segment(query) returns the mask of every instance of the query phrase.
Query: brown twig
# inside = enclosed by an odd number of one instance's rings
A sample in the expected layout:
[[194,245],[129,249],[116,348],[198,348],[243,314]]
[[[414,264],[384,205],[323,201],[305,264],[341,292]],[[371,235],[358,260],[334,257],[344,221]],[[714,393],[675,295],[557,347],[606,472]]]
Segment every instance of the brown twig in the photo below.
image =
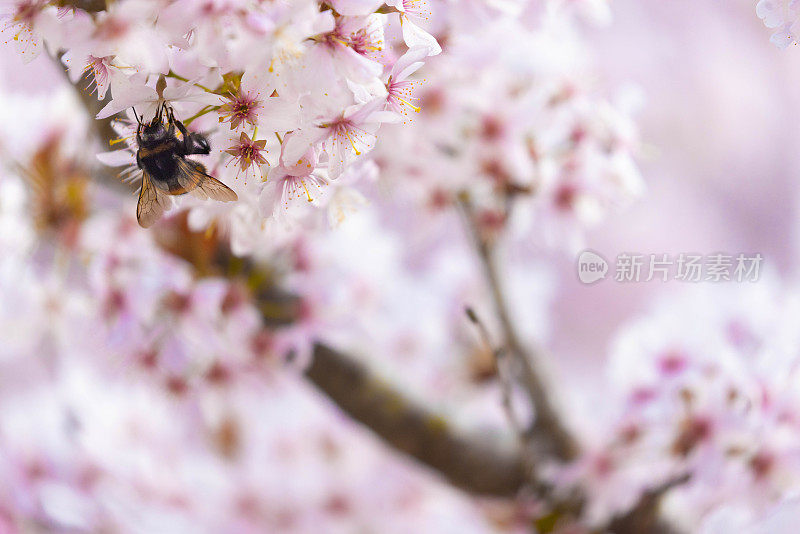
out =
[[655,488],[643,493],[636,505],[629,511],[612,519],[604,530],[616,534],[676,534],[680,532],[675,526],[663,519],[660,513],[660,506],[664,496],[671,490],[688,482],[691,478],[691,474],[683,474],[669,480]]
[[461,195],[460,204],[485,275],[497,316],[504,338],[505,347],[516,363],[521,382],[535,411],[535,419],[531,428],[526,430],[526,438],[538,453],[545,453],[561,460],[571,460],[578,455],[578,446],[563,424],[552,403],[546,387],[535,366],[535,359],[541,359],[540,351],[531,349],[524,346],[511,319],[496,262],[494,245],[480,233],[472,205],[467,195]]
[[502,403],[507,419],[515,434],[524,443],[525,426],[522,421],[514,406],[513,399],[513,388],[514,384],[512,378],[509,374],[506,355],[502,347],[496,347],[492,342],[488,329],[472,307],[468,307],[464,310],[468,318],[475,326],[478,330],[482,341],[486,349],[492,353],[499,377],[502,397]]

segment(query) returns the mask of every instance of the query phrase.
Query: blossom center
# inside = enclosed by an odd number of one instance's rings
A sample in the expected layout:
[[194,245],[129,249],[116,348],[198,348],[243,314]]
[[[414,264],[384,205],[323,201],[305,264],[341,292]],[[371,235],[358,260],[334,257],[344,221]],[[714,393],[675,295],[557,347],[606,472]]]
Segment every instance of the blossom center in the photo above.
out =
[[257,121],[257,115],[256,111],[260,105],[260,101],[248,93],[237,93],[239,94],[229,96],[229,100],[219,109],[221,122],[230,122],[231,128],[236,129],[243,121],[254,125]]

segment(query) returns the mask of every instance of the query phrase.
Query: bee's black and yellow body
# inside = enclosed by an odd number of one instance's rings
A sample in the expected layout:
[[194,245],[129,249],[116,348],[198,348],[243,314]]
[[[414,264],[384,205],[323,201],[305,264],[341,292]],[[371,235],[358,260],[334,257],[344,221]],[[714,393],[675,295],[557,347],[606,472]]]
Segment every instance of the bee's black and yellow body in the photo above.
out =
[[[205,167],[200,163],[185,159],[187,155],[200,154],[207,154],[211,151],[207,140],[200,134],[194,133],[190,134],[182,123],[174,119],[170,110],[168,114],[168,124],[165,128],[160,110],[151,123],[142,125],[137,136],[139,147],[137,154],[137,165],[150,176],[156,187],[172,195],[186,194],[188,190],[180,182],[177,177],[187,168],[183,163],[188,161],[198,172],[205,174]],[[182,139],[178,139],[176,135],[176,128],[182,133]]]
[[[226,201],[237,200],[236,194],[226,186],[206,173],[206,169],[201,163],[187,158],[191,154],[210,154],[210,147],[206,138],[201,134],[188,132],[185,126],[174,118],[173,111],[165,103],[160,106],[153,120],[148,123],[140,123],[137,132],[137,165],[143,172],[143,179],[137,211],[137,218],[142,226],[147,227],[151,225],[161,216],[168,204],[159,194],[180,195],[191,192],[200,197]],[[182,134],[179,139],[176,133],[176,128]],[[166,125],[163,120],[165,111],[167,120]]]

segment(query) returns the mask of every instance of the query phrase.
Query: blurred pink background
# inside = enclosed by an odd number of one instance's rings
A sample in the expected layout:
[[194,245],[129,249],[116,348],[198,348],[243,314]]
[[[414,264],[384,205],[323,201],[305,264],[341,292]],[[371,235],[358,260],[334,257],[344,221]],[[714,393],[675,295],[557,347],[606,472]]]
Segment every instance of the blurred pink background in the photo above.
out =
[[[735,0],[644,2],[633,0],[613,0],[614,20],[610,28],[595,29],[590,39],[605,93],[611,95],[628,82],[640,87],[646,100],[638,118],[647,151],[639,161],[649,190],[643,199],[622,213],[609,218],[588,233],[587,246],[601,253],[612,264],[618,253],[661,254],[761,253],[764,257],[763,268],[791,279],[796,269],[798,178],[800,174],[800,91],[800,48],[779,49],[769,42],[769,32],[755,15],[754,2]],[[560,372],[568,373],[575,393],[589,391],[603,365],[615,330],[625,321],[643,311],[654,297],[687,285],[678,281],[624,284],[608,279],[588,287],[576,280],[574,257],[558,258],[561,290],[554,304],[552,348]]]

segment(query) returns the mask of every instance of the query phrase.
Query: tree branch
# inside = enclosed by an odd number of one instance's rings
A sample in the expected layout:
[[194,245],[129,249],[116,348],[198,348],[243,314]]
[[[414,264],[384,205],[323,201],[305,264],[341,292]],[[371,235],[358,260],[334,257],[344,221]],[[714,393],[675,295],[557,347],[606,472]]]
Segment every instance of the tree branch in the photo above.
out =
[[59,7],[69,7],[83,10],[89,13],[95,13],[107,10],[107,4],[106,0],[57,0],[54,4]]
[[351,358],[325,345],[317,344],[314,348],[314,358],[305,375],[346,413],[372,430],[394,448],[411,456],[441,473],[454,485],[471,493],[513,497],[525,482],[525,471],[522,457],[512,440],[493,442],[483,437],[462,435],[451,426],[443,416],[436,414],[413,402],[385,383],[373,376]]
[[523,345],[511,318],[506,299],[500,280],[493,244],[481,234],[476,221],[474,211],[468,196],[462,194],[460,203],[489,287],[496,314],[500,324],[507,352],[516,360],[522,384],[535,411],[535,419],[531,428],[526,431],[526,437],[538,453],[546,453],[566,462],[576,457],[578,453],[578,447],[571,435],[563,425],[540,374],[535,366],[535,361],[543,358],[538,349],[532,350]]

